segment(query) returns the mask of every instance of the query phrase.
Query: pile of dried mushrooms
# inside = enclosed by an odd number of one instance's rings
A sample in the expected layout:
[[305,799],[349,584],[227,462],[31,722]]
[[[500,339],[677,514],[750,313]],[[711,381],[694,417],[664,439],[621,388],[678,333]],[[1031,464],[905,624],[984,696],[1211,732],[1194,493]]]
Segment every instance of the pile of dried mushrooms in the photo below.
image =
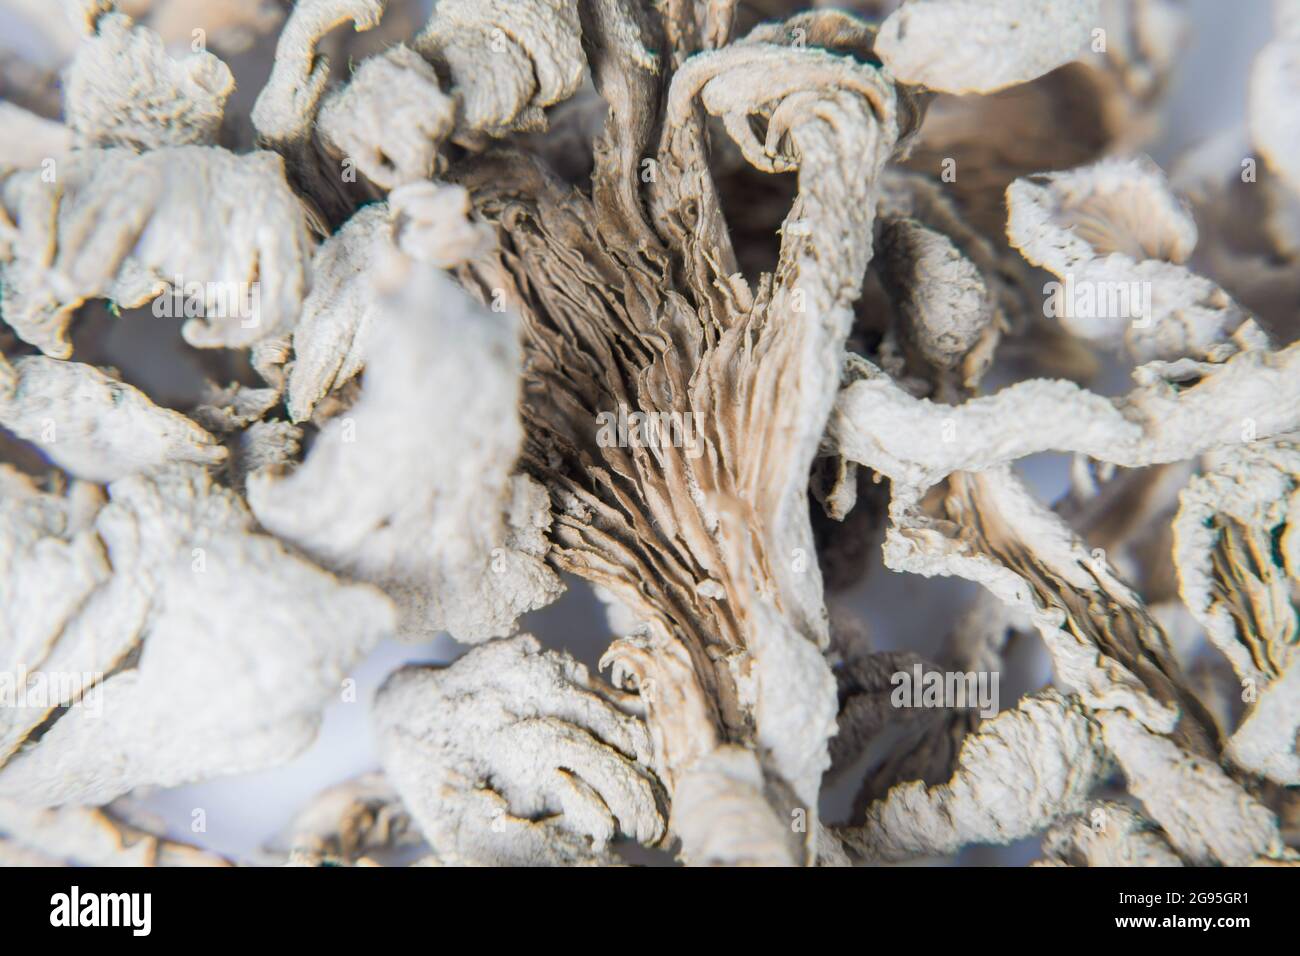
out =
[[[1300,1],[1277,0],[1272,38],[1251,67],[1247,126],[1164,171],[1144,156],[1187,31],[1178,0],[860,0],[833,5],[749,0],[381,0],[7,0],[0,6],[52,51],[52,63],[10,52],[0,57],[0,789],[0,863],[614,864],[647,847],[689,864],[845,865],[949,857],[969,846],[1039,839],[1041,865],[1295,865],[1300,854]],[[257,860],[231,860],[144,819],[131,795],[282,764],[307,749],[353,667],[386,637],[421,643],[444,631],[470,648],[451,665],[401,667],[369,705],[381,769],[319,795]],[[957,577],[981,586],[936,656],[876,648],[863,622],[827,598],[855,585],[871,574]],[[146,314],[161,337],[178,328],[203,397],[167,402],[98,358],[90,330]],[[1015,638],[1040,641],[1053,667],[1047,685],[982,713],[941,696],[924,714],[898,705],[899,675],[997,675]],[[611,639],[598,673],[520,630],[520,617],[552,603],[576,580],[597,589]],[[1069,456],[1069,491],[1048,503],[1025,480],[1023,460],[1044,453]],[[860,795],[853,819],[833,824],[818,811],[825,781],[848,774]],[[1106,368],[1129,372],[1127,390],[1096,390]],[[882,760],[861,758],[904,727]]]

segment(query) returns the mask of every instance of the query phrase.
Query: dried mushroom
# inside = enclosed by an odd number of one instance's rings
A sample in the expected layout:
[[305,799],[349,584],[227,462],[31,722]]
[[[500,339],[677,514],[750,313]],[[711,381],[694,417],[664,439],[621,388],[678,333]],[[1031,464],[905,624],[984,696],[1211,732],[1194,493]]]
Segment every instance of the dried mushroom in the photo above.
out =
[[1009,86],[1029,82],[1078,57],[1099,19],[1099,0],[987,0],[907,0],[882,22],[875,46],[882,61],[901,82],[948,93],[989,93]]
[[67,123],[73,134],[76,149],[122,147],[143,151],[170,145],[214,144],[223,117],[226,99],[233,90],[235,81],[228,67],[217,56],[204,52],[195,53],[181,62],[174,60],[165,53],[162,38],[148,28],[132,27],[130,18],[116,13],[98,18],[93,35],[82,42],[66,74]]
[[45,806],[73,802],[99,806],[139,786],[175,784],[272,765],[294,756],[313,740],[324,705],[339,692],[348,670],[383,634],[392,632],[394,614],[387,600],[373,588],[340,581],[256,530],[240,497],[215,483],[200,466],[180,465],[108,483],[106,502],[97,490],[78,483],[66,496],[44,492],[10,469],[6,473],[6,590],[22,600],[6,601],[5,657],[12,662],[6,676],[24,675],[23,688],[8,687],[24,701],[30,696],[32,674],[88,675],[86,681],[53,682],[13,735],[0,764],[0,795]]
[[[0,60],[0,122],[20,133],[0,156],[0,863],[608,866],[669,856],[690,865],[851,865],[926,860],[1037,838],[1039,866],[1267,865],[1300,863],[1300,341],[1300,187],[1295,110],[1300,42],[1294,3],[1278,3],[1275,32],[1251,68],[1247,128],[1165,172],[1148,157],[1190,24],[1172,0],[860,0],[835,11],[823,4],[589,0],[231,0],[68,0],[44,33],[54,65]],[[252,855],[220,854],[170,838],[135,806],[145,792],[283,764],[312,744],[328,704],[355,689],[350,672],[385,637],[425,643],[444,633],[470,648],[392,672],[368,705],[379,765],[321,792]],[[898,574],[976,584],[960,607],[922,608],[915,625],[865,623],[858,583],[890,595]],[[601,676],[547,639],[549,606],[580,580],[603,604]],[[1027,475],[1040,455],[1069,456],[1068,490],[1046,502]],[[1003,700],[1000,679],[1027,646],[1051,669]],[[117,334],[171,349],[167,377],[113,344]],[[852,812],[829,811],[827,781],[858,788]]]
[[479,647],[444,670],[409,668],[392,675],[376,698],[375,716],[383,766],[441,864],[552,864],[612,862],[609,843],[618,834],[643,843],[655,843],[664,833],[658,783],[650,766],[652,745],[635,697],[593,684],[584,668],[561,654],[543,651],[532,637],[524,635]]
[[[311,246],[303,209],[285,183],[281,158],[266,151],[237,156],[217,146],[176,146],[137,153],[126,148],[76,150],[57,168],[53,180],[38,170],[20,171],[4,180],[2,202],[14,222],[11,254],[0,266],[0,315],[21,338],[54,358],[69,359],[72,349],[66,333],[76,309],[89,299],[100,298],[128,307],[152,304],[156,315],[187,319],[183,334],[195,347],[241,347],[291,327],[300,309]],[[177,220],[194,224],[186,239],[178,243],[172,230]]]

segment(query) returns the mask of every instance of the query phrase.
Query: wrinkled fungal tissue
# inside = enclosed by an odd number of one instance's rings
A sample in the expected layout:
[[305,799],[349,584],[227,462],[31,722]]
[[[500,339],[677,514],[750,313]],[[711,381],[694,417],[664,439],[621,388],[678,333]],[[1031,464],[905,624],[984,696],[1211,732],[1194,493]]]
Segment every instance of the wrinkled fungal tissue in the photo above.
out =
[[[1156,163],[1172,84],[1198,29],[1180,0],[295,0],[4,0],[0,97],[0,862],[22,865],[852,865],[964,860],[967,848],[1032,843],[1034,866],[1297,865],[1300,852],[1300,2],[1245,3],[1239,16],[1273,18],[1244,80],[1240,123]],[[314,745],[327,707],[369,727],[374,764],[320,794],[249,854],[219,852],[197,827],[182,841],[148,807],[157,791],[282,766]],[[358,696],[354,672],[383,643],[456,650],[402,666]],[[588,659],[563,628],[601,635]]]

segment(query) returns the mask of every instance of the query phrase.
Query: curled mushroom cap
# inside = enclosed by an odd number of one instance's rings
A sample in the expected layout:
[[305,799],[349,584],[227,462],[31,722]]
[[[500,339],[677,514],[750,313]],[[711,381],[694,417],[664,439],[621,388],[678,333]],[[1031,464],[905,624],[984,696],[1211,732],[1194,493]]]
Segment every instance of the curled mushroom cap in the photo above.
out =
[[139,390],[92,366],[35,356],[18,359],[12,368],[13,386],[8,397],[0,396],[0,423],[21,437],[32,441],[69,474],[95,481],[106,481],[180,462],[215,464],[226,459],[226,450],[207,432],[182,414],[158,407]]
[[65,78],[67,122],[79,148],[125,146],[141,151],[167,145],[214,144],[222,121],[226,100],[234,88],[234,79],[228,67],[213,54],[200,50],[178,61],[167,55],[160,36],[146,27],[135,27],[127,16],[116,14],[98,18],[94,35],[83,40]]
[[[154,302],[155,315],[183,322],[182,331],[189,344],[206,348],[246,346],[291,327],[300,307],[311,244],[302,204],[286,184],[282,159],[270,151],[236,155],[218,147],[184,146],[159,148],[139,155],[129,149],[77,150],[61,166],[53,183],[36,169],[13,175],[3,185],[3,206],[16,213],[17,240],[11,260],[0,262],[0,278],[7,292],[0,304],[0,315],[25,340],[56,359],[72,355],[67,330],[76,309],[89,298],[106,298],[126,308]],[[179,240],[173,228],[178,220],[196,225]]]
[[362,62],[347,85],[327,98],[320,112],[320,134],[327,145],[354,163],[371,181],[385,188],[427,179],[439,166],[439,150],[454,128],[456,112],[454,100],[442,90],[434,69],[410,48],[399,45]]
[[1247,322],[1247,316],[1219,286],[1183,267],[1197,241],[1196,225],[1189,210],[1172,192],[1162,172],[1147,160],[1115,160],[1079,169],[1018,179],[1007,189],[1008,237],[1025,259],[1054,273],[1061,281],[1045,289],[1047,315],[1060,319],[1073,333],[1117,347],[1121,342],[1139,359],[1210,356]]
[[458,88],[463,124],[470,129],[493,132],[515,127],[535,126],[543,122],[541,109],[573,95],[580,84],[586,61],[582,51],[578,6],[565,0],[540,0],[523,4],[502,0],[441,0],[434,8],[432,18],[415,41],[417,51],[446,65],[454,86]]
[[[44,699],[52,723],[18,752],[0,750],[0,795],[42,805],[71,803],[102,804],[140,786],[168,786],[280,764],[313,741],[323,707],[339,689],[348,669],[394,625],[391,605],[369,586],[343,583],[257,530],[242,500],[194,465],[179,465],[150,475],[125,478],[108,485],[108,501],[86,514],[84,492],[65,504],[6,474],[8,485],[27,500],[0,528],[8,548],[32,533],[22,525],[34,514],[68,512],[77,519],[50,526],[34,551],[50,553],[40,587],[48,595],[80,594],[75,604],[61,597],[47,606],[8,605],[0,652],[27,672],[86,674],[77,697]],[[22,562],[0,567],[8,591],[28,573]]]
[[904,82],[950,93],[987,93],[1034,79],[1079,56],[1099,23],[1100,9],[1098,0],[907,0],[883,21],[876,39],[875,51],[894,75]]
[[657,781],[649,768],[651,741],[642,720],[626,710],[635,700],[601,686],[567,656],[541,649],[534,637],[522,635],[476,648],[447,668],[406,668],[392,676],[377,696],[376,722],[384,766],[436,854],[445,863],[509,865],[571,865],[613,861],[610,843],[619,836],[652,845],[664,832]]
[[304,0],[296,4],[278,40],[274,68],[253,109],[252,120],[260,136],[269,142],[285,142],[307,136],[331,74],[328,58],[317,55],[317,45],[328,32],[350,21],[359,32],[377,27],[388,0]]
[[1211,641],[1233,666],[1251,710],[1228,744],[1227,752],[1235,763],[1285,786],[1300,783],[1300,755],[1296,749],[1296,735],[1300,728],[1300,650],[1300,626],[1293,606],[1300,593],[1300,450],[1293,441],[1285,439],[1253,441],[1214,453],[1205,474],[1194,478],[1180,496],[1180,508],[1174,524],[1174,555],[1182,598]]
[[878,862],[952,853],[955,848],[971,843],[1007,843],[1044,828],[1046,824],[1082,810],[1106,765],[1100,739],[1079,704],[1050,691],[1023,700],[1016,709],[999,715],[965,741],[953,779],[939,786],[927,787],[918,782],[893,789],[885,799],[869,806],[863,828],[843,832],[856,852]]
[[1185,263],[1197,243],[1197,229],[1189,209],[1171,192],[1165,175],[1147,159],[1104,161],[1089,167],[1019,180],[1008,189],[1009,235],[1028,260],[1061,276],[1089,260],[1119,253],[1135,261],[1154,259],[1175,263]]

